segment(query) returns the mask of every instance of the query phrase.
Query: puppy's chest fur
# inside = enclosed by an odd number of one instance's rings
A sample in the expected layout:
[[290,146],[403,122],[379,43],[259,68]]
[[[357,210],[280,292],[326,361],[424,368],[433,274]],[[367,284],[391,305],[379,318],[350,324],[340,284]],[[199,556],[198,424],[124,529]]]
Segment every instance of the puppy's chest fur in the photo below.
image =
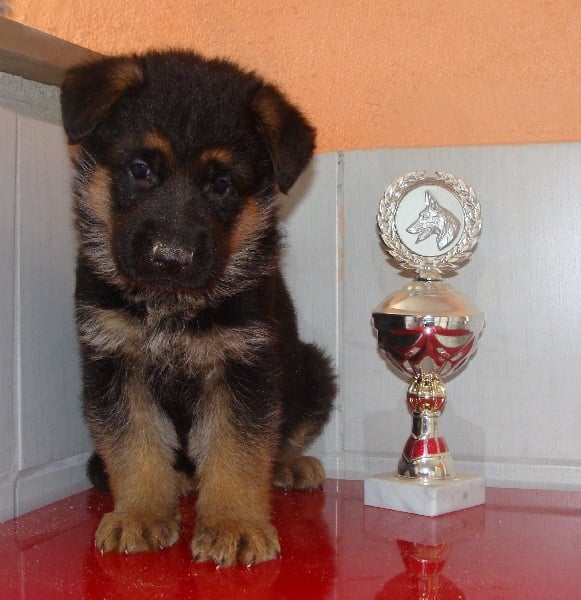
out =
[[81,343],[86,344],[97,356],[113,356],[123,360],[126,365],[134,369],[153,369],[204,378],[224,367],[229,362],[248,363],[273,343],[273,331],[265,322],[260,320],[244,319],[235,324],[225,325],[206,311],[195,316],[170,315],[148,310],[145,306],[139,312],[121,308],[103,308],[78,304],[78,326]]

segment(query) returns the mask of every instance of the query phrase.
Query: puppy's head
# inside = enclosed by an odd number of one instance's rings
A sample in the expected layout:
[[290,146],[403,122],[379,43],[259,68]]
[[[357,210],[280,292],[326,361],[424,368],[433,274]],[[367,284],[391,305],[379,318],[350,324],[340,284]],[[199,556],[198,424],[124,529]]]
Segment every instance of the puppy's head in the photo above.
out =
[[225,61],[207,60],[193,53],[175,51],[109,58],[70,70],[63,84],[61,99],[64,128],[71,144],[82,144],[77,164],[75,209],[81,249],[93,269],[116,285],[198,295],[232,293],[276,266],[278,239],[272,202],[277,191],[287,192],[310,160],[314,147],[314,131],[303,116],[275,87]]

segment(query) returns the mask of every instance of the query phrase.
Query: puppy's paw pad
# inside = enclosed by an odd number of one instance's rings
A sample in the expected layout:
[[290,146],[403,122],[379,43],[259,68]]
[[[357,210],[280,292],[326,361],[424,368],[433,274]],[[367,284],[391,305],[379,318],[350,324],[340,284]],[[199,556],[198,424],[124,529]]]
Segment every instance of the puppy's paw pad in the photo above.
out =
[[280,488],[289,489],[309,490],[318,488],[322,486],[325,480],[325,472],[319,460],[314,457],[298,455],[287,455],[279,458],[274,467],[273,476],[273,485]]
[[257,521],[229,521],[210,526],[198,525],[191,545],[192,555],[197,562],[213,561],[220,567],[228,567],[239,563],[248,566],[280,557],[280,547],[277,533],[275,528],[267,522]]
[[115,552],[130,553],[154,551],[169,547],[176,543],[179,537],[179,520],[174,517],[162,518],[154,516],[112,512],[104,515],[95,534],[95,546],[103,552]]

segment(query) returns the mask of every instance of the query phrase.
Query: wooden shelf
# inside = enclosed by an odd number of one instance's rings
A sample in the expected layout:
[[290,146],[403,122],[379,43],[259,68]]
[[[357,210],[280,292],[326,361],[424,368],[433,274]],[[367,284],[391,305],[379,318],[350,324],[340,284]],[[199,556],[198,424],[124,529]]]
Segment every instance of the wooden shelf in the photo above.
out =
[[42,83],[59,86],[62,82],[66,69],[76,64],[98,58],[102,55],[85,48],[23,25],[6,18],[0,16],[0,71]]

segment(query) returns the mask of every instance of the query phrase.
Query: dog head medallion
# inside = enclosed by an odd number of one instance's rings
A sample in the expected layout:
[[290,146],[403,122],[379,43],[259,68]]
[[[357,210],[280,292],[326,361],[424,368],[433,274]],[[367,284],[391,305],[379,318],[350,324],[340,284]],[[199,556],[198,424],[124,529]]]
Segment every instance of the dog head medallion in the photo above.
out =
[[403,269],[413,269],[421,279],[439,279],[445,270],[455,270],[469,258],[477,242],[481,229],[480,206],[473,189],[452,174],[443,172],[414,171],[399,178],[388,185],[380,204],[378,216],[378,225],[382,239],[391,255]]

